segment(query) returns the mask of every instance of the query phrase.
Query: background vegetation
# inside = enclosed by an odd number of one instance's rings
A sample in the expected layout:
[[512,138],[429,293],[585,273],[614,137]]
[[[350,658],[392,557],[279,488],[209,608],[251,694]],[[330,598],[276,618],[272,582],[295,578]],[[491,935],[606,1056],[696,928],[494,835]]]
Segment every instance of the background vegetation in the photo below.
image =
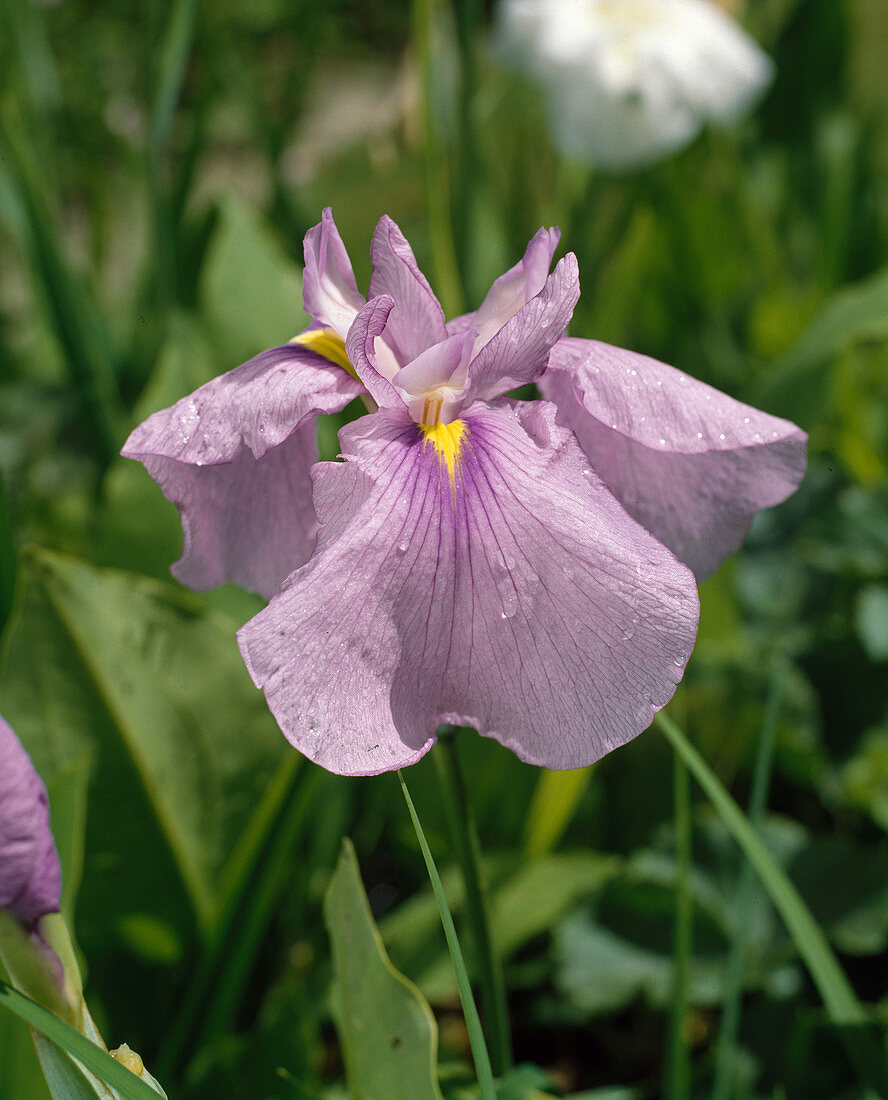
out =
[[[761,107],[735,131],[706,134],[682,154],[635,175],[605,176],[561,164],[550,146],[538,94],[499,66],[487,43],[491,14],[476,6],[388,1],[178,0],[37,3],[3,0],[0,54],[0,712],[15,726],[48,784],[65,873],[65,901],[88,967],[87,999],[108,1041],[135,1047],[171,1096],[303,1100],[344,1096],[342,1056],[330,1011],[331,952],[322,903],[345,834],[353,839],[371,905],[392,959],[432,1003],[440,1031],[441,1086],[448,1098],[470,1097],[466,1034],[435,908],[395,776],[350,780],[327,775],[289,751],[242,666],[233,632],[261,604],[233,587],[197,597],[168,577],[182,541],[177,516],[141,468],[116,456],[130,426],[204,381],[300,331],[301,236],[330,203],[364,286],[370,232],[383,211],[397,219],[450,310],[476,303],[540,224],[560,224],[580,263],[583,294],[570,331],[644,351],[804,427],[811,435],[809,475],[796,497],[756,521],[746,547],[702,588],[701,638],[671,712],[740,803],[749,806],[756,769],[761,833],[821,923],[859,997],[884,1021],[888,942],[888,112],[884,81],[888,15],[882,0],[751,0],[744,20],[776,61],[777,79]],[[489,870],[519,1062],[532,1063],[502,1098],[562,1092],[620,1100],[668,1095],[839,1098],[865,1093],[788,933],[705,797],[691,792],[692,869],[682,863],[684,788],[673,784],[670,745],[655,728],[590,771],[554,780],[470,732],[459,738]],[[26,1029],[0,1014],[0,1096],[45,1100]],[[426,758],[407,777],[457,913],[460,907],[434,765]],[[335,423],[320,431],[325,456],[336,455]],[[692,915],[692,941],[676,933],[676,912]]]

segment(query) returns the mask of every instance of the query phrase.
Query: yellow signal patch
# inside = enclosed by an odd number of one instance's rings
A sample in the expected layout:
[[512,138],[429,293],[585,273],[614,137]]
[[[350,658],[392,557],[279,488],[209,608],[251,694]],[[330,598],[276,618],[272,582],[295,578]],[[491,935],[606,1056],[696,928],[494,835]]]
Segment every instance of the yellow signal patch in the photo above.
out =
[[424,434],[424,446],[429,443],[433,445],[441,463],[446,466],[451,485],[455,490],[455,478],[456,470],[460,462],[462,446],[469,431],[465,422],[459,419],[449,423],[437,423],[433,425],[422,424],[420,426]]
[[334,329],[327,327],[308,330],[291,339],[290,343],[302,346],[338,365],[358,381],[357,374],[346,353],[344,340]]

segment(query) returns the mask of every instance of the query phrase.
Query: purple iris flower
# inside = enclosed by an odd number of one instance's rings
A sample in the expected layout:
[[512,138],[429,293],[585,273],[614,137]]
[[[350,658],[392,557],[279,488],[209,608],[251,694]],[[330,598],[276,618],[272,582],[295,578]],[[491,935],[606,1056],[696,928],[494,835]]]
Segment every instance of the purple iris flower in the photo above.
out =
[[[369,301],[363,300],[329,210],[307,236],[304,301],[313,325],[290,345],[266,352],[146,421],[132,435],[123,453],[141,460],[182,512],[186,547],[176,575],[197,588],[234,580],[271,597],[269,605],[238,632],[241,652],[287,738],[304,754],[337,774],[372,774],[414,763],[430,749],[441,723],[473,726],[535,764],[564,769],[588,764],[642,731],[672,696],[694,644],[699,610],[694,571],[702,577],[738,545],[753,514],[791,494],[805,470],[805,435],[793,425],[746,407],[660,363],[606,345],[563,337],[580,292],[576,260],[570,253],[548,274],[560,234],[540,229],[519,263],[496,281],[478,311],[448,322],[397,225],[383,216],[373,237]],[[374,411],[340,431],[343,462],[314,465],[314,416],[341,408],[360,393]],[[507,391],[539,378],[547,401],[513,401]]]
[[60,910],[61,871],[58,856],[49,825],[49,809],[47,792],[30,759],[10,726],[0,716],[0,910],[8,909],[30,933],[34,931],[41,917]]

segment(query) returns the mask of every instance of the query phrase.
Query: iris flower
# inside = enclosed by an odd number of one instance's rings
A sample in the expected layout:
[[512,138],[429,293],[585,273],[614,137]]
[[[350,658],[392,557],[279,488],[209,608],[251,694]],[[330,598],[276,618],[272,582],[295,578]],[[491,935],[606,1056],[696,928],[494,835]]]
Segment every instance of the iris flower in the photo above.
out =
[[[289,741],[304,754],[337,774],[372,774],[414,763],[433,745],[439,724],[471,725],[532,763],[558,769],[585,766],[642,731],[671,697],[694,645],[698,613],[696,582],[739,543],[753,513],[790,495],[804,473],[806,436],[792,424],[753,410],[652,359],[563,335],[580,292],[576,259],[569,253],[548,274],[560,234],[540,229],[519,263],[497,280],[476,312],[448,321],[394,221],[383,216],[372,239],[369,301],[363,298],[329,210],[305,241],[304,303],[313,325],[289,344],[263,354],[153,416],[134,431],[123,452],[142,461],[182,512],[186,547],[176,575],[198,588],[233,580],[255,588],[271,602],[238,632],[243,659]],[[340,430],[341,461],[314,464],[315,415],[340,408],[360,393],[373,411]],[[548,401],[514,400],[507,392],[539,378]]]
[[708,121],[723,126],[743,114],[762,93],[772,78],[773,64],[746,32],[711,0],[502,0],[496,30],[498,52],[539,86],[545,98],[555,146],[567,158],[618,170],[648,163],[688,144]]

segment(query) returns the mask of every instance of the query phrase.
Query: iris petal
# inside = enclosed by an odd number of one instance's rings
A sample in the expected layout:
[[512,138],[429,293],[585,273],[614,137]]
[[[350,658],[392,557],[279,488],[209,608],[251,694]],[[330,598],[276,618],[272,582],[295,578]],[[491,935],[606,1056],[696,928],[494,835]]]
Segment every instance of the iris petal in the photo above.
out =
[[401,410],[384,410],[346,427],[340,435],[346,462],[315,467],[315,503],[321,523],[317,552],[270,604],[238,633],[242,654],[286,736],[301,751],[330,770],[344,774],[372,774],[414,762],[428,750],[442,721],[473,725],[532,763],[563,769],[585,765],[638,734],[672,695],[694,643],[698,597],[691,573],[630,517],[589,469],[571,433],[557,426],[552,405],[538,402],[472,407],[464,416],[453,486],[442,454]]
[[288,345],[265,352],[199,389],[170,408],[155,413],[133,431],[121,453],[142,462],[166,495],[181,511],[185,539],[183,556],[172,571],[185,583],[200,591],[226,582],[238,583],[269,598],[292,569],[309,558],[317,526],[311,501],[310,466],[316,461],[315,414],[337,412],[364,390],[360,383],[345,371],[302,347]]
[[572,429],[594,468],[629,513],[693,569],[699,580],[708,576],[741,544],[755,512],[785,500],[798,486],[805,472],[807,436],[796,425],[751,407],[652,358],[594,341],[565,338],[554,347],[539,387],[559,408],[559,421]]

